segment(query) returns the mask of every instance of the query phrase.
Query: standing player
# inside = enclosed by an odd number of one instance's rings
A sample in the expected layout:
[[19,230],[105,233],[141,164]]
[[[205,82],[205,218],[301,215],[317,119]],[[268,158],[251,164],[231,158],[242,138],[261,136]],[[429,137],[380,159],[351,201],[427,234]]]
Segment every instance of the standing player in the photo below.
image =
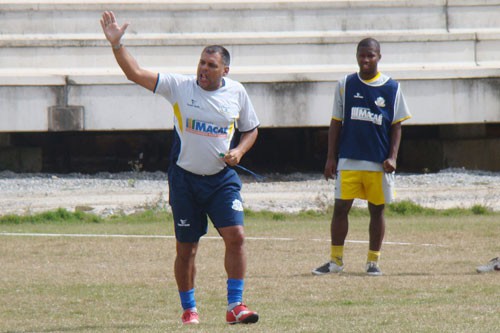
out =
[[[225,77],[229,73],[230,55],[223,46],[209,46],[203,50],[198,64],[196,77],[174,74],[154,73],[140,67],[120,41],[128,25],[118,26],[113,12],[103,12],[101,23],[105,35],[112,47],[116,60],[128,79],[155,93],[163,96],[173,105],[174,117],[174,141],[168,174],[169,186],[169,200],[174,216],[177,253],[174,266],[176,280],[183,310],[182,320],[183,324],[198,324],[199,320],[194,293],[194,286],[196,270],[195,261],[199,240],[207,231],[207,215],[211,220],[225,243],[224,265],[227,273],[227,294],[228,306],[225,319],[229,324],[243,323],[254,323],[258,321],[258,314],[248,309],[242,302],[246,264],[244,244],[243,209],[240,194],[241,182],[235,171],[226,165],[235,166],[253,145],[257,137],[259,122],[249,97],[241,84]],[[230,150],[230,142],[235,130],[235,122],[242,133],[238,146]]]
[[370,216],[369,233],[369,248],[366,269],[368,275],[376,276],[382,274],[378,264],[383,239],[385,231],[384,210],[385,204],[392,201],[394,194],[394,174],[401,136],[401,122],[411,117],[398,82],[379,72],[377,63],[381,60],[380,46],[377,40],[367,37],[358,43],[356,56],[359,67],[359,72],[347,76],[339,82],[336,90],[333,112],[328,135],[328,150],[324,173],[326,179],[336,179],[334,211],[331,224],[331,260],[311,272],[315,275],[341,272],[344,268],[343,256],[345,239],[348,232],[348,214],[355,198],[367,199]]

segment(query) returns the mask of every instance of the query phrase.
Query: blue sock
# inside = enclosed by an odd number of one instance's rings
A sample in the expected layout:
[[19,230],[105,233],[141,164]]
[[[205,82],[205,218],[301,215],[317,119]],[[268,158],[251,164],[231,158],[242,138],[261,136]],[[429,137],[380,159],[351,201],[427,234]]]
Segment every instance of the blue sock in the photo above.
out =
[[194,295],[195,290],[194,288],[192,289],[184,292],[180,291],[179,292],[181,303],[183,310],[191,309],[192,308],[196,308],[196,303]]
[[228,304],[239,303],[243,302],[242,301],[244,286],[244,280],[242,279],[228,279],[227,282],[227,296]]

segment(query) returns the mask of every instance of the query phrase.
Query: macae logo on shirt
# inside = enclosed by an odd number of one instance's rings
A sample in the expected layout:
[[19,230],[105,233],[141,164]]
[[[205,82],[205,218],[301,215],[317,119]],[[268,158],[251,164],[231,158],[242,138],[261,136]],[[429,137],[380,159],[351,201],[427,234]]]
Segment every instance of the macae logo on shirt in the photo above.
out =
[[381,125],[382,124],[383,116],[380,114],[376,114],[372,112],[369,108],[357,107],[353,107],[351,110],[351,119],[355,120],[368,121],[373,123],[377,125]]
[[352,97],[359,99],[364,99],[364,97],[358,92]]
[[224,127],[218,126],[214,124],[189,118],[186,121],[186,131],[199,135],[215,137],[225,137],[228,135],[229,127]]

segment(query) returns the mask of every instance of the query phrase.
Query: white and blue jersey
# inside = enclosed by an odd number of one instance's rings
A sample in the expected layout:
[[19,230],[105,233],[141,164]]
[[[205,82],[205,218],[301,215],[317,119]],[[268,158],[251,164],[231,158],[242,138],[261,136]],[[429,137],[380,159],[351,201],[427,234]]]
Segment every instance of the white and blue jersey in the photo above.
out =
[[362,80],[356,72],[347,76],[339,82],[336,92],[332,118],[343,122],[340,137],[338,170],[354,170],[383,171],[382,163],[388,157],[390,146],[390,134],[392,125],[411,117],[398,82],[385,75],[378,73],[376,77],[368,81]]
[[208,216],[216,228],[220,228],[237,225],[243,225],[244,214],[240,192],[241,182],[235,170],[227,167],[220,155],[228,152],[236,125],[241,132],[248,132],[258,127],[259,122],[249,97],[241,84],[228,78],[223,78],[223,86],[214,91],[206,91],[199,87],[196,81],[196,77],[176,74],[159,74],[154,92],[163,96],[172,104],[174,112],[174,141],[171,153],[171,164],[168,171],[169,199],[174,219],[176,239],[180,242],[196,242],[207,232]]
[[206,91],[199,87],[194,76],[175,74],[166,74],[160,73],[154,92],[164,97],[172,104],[174,112],[174,123],[175,137],[171,155],[171,163],[175,163],[183,169],[198,175],[213,175],[224,169],[226,165],[220,154],[224,154],[229,151],[231,140],[234,134],[236,124],[239,131],[244,132],[250,131],[259,126],[259,122],[247,92],[239,82],[223,77],[223,86],[214,91]]

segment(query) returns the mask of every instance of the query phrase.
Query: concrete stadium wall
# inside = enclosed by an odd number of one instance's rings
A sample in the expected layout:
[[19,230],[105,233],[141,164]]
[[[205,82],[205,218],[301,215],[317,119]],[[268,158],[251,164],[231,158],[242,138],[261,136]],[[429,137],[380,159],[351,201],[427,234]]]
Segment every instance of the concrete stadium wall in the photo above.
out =
[[[103,10],[114,10],[120,22],[131,22],[124,43],[141,65],[155,71],[194,74],[201,49],[208,44],[222,44],[228,47],[233,57],[230,76],[246,86],[261,120],[264,137],[273,137],[268,131],[281,129],[281,135],[318,146],[324,143],[324,131],[329,122],[335,83],[344,75],[356,71],[355,50],[358,41],[369,35],[381,41],[383,57],[379,69],[400,81],[414,118],[405,123],[412,133],[436,128],[485,126],[490,129],[500,123],[499,83],[500,71],[500,0],[472,0],[372,1],[368,0],[348,1],[335,0],[293,1],[270,0],[162,1],[105,0],[81,1],[72,0],[18,1],[0,0],[0,169],[42,170],[52,163],[46,157],[56,155],[50,146],[71,138],[79,138],[71,147],[77,153],[77,143],[88,137],[90,145],[113,133],[128,147],[135,145],[123,137],[157,137],[158,131],[172,131],[171,107],[166,100],[128,82],[119,69],[100,28],[99,19]],[[403,151],[410,152],[412,146],[427,154],[433,162],[426,166],[406,152],[401,159],[417,169],[467,165],[498,170],[496,134],[486,133],[473,139],[435,137],[427,140],[425,133],[403,140]],[[473,161],[460,158],[460,152],[467,149],[472,153],[481,145],[486,156]],[[75,169],[75,159],[66,148],[60,148],[68,160],[60,170]],[[321,160],[318,149],[308,149],[307,155],[313,160]],[[160,146],[167,140],[161,135]]]
[[[354,58],[357,41],[369,35],[379,39],[382,44],[381,70],[404,82],[404,89],[414,116],[409,124],[500,122],[498,98],[491,93],[490,78],[500,77],[500,14],[500,1],[459,0],[438,1],[263,1],[259,0],[233,1],[129,1],[99,1],[85,2],[68,0],[36,1],[0,1],[0,132],[51,131],[50,107],[79,106],[83,112],[83,122],[79,127],[82,131],[172,129],[172,120],[165,103],[130,85],[123,76],[101,31],[99,20],[102,10],[113,9],[121,22],[131,22],[124,42],[142,65],[155,71],[166,71],[194,74],[201,48],[206,44],[223,43],[234,55],[230,75],[247,85],[264,127],[297,126],[321,126],[328,122],[334,83],[344,75],[357,69]],[[472,102],[464,97],[469,94],[477,102],[474,113],[469,112]],[[438,118],[433,110],[437,105],[445,112]],[[456,82],[466,78],[467,84]],[[293,117],[282,117],[293,113]]]

